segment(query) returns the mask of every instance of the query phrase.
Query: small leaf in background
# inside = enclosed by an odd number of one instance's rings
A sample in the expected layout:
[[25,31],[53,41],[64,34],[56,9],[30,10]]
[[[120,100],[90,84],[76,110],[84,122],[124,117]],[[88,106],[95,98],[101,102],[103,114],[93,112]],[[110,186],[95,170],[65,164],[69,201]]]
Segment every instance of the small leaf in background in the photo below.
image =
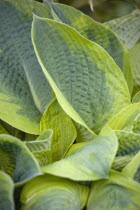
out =
[[140,102],[140,91],[136,93],[132,99],[132,103],[136,103]]
[[24,142],[28,148],[29,148],[31,152],[38,151],[46,150],[50,148],[51,146],[52,137],[53,133],[53,130],[49,129],[47,130],[40,134],[40,135],[36,140],[32,141],[26,141]]
[[136,133],[119,130],[116,130],[115,133],[117,135],[118,139],[119,145],[117,153],[117,157],[115,157],[112,168],[120,171],[133,159],[134,155],[135,155],[139,152],[140,148],[140,135],[136,134]]
[[115,19],[109,21],[104,23],[104,25],[114,31],[117,35],[122,41],[127,48],[128,49],[132,48],[137,42],[140,38],[140,12],[139,10],[135,10],[137,11],[131,13],[131,14]]
[[121,110],[118,114],[114,115],[114,116],[105,126],[105,127],[109,127],[113,129],[114,130],[121,130],[125,129],[129,131],[130,130],[132,129],[132,125],[136,117],[139,115],[140,111],[140,103],[134,103],[136,104],[131,104],[131,105]]
[[91,132],[83,126],[75,122],[74,123],[77,133],[76,140],[77,143],[84,142],[88,142],[92,140],[97,136],[92,134],[94,133]]
[[3,210],[12,210],[16,209],[13,207],[15,207],[13,194],[14,192],[14,184],[10,177],[6,174],[4,172],[0,171],[0,209]]
[[63,110],[58,103],[56,99],[52,101],[52,102],[47,109],[43,115],[40,123],[41,131],[45,131],[47,129],[52,129],[53,131],[53,133],[51,143],[52,157],[54,162],[55,161],[60,159],[63,157],[75,140],[77,135],[75,127],[71,119]]
[[89,189],[88,191],[88,187],[81,185],[67,179],[65,179],[48,175],[43,175],[45,176],[40,176],[33,179],[26,184],[25,185],[22,191],[21,195],[21,199],[22,206],[21,210],[30,210],[34,209],[35,210],[39,209],[62,210],[78,210],[82,209],[85,205],[87,200]]
[[140,113],[135,119],[133,123],[133,128],[132,129],[134,133],[140,134]]
[[0,62],[0,118],[8,123],[14,127],[19,129],[25,132],[33,134],[39,134],[39,124],[41,116],[41,113],[43,113],[46,107],[50,102],[52,98],[52,91],[39,65],[36,57],[34,51],[31,40],[31,32],[32,14],[33,10],[36,14],[41,15],[48,17],[51,17],[50,10],[42,4],[38,2],[27,0],[22,1],[18,0],[10,0],[6,1],[0,0]]
[[51,129],[49,129],[47,130],[40,134],[40,135],[36,140],[32,141],[24,142],[33,154],[37,160],[40,166],[46,166],[46,165],[51,163],[53,162],[52,157],[53,157],[52,155],[51,146],[52,142],[53,130]]
[[[140,92],[140,43],[139,43],[135,45],[129,50],[130,56],[130,61],[132,65],[132,67],[134,74],[134,84],[133,95],[137,93],[139,90]],[[140,28],[139,30],[139,35],[140,33]],[[137,102],[139,102],[138,100]],[[140,23],[140,20],[139,21]]]
[[25,144],[18,139],[9,135],[3,134],[1,134],[0,137],[0,169],[8,174],[12,177],[14,181],[17,185],[21,184],[26,181],[32,178],[41,173],[38,165],[37,162],[32,154],[25,145]]
[[139,210],[140,208],[140,185],[136,182],[126,176],[122,173],[116,171],[112,171],[108,180],[103,180],[93,183],[89,197],[89,198],[87,206],[87,210],[100,210],[98,209],[105,210]]
[[126,175],[127,177],[131,177],[133,179],[137,171],[140,166],[140,150],[133,158],[125,167],[122,171],[122,173]]
[[119,156],[130,155],[132,156],[136,154],[140,149],[140,135],[136,134],[136,133],[124,131],[118,130],[115,131],[115,132],[118,138],[119,145],[117,155]]
[[65,177],[74,180],[90,180],[98,180],[104,178],[108,178],[110,169],[117,151],[118,147],[117,137],[116,136],[114,132],[109,130],[108,135],[95,137],[96,138],[88,143],[80,143],[80,148],[79,146],[75,148],[72,152],[68,152],[69,156],[67,154],[65,159],[63,159],[47,166],[42,168],[42,172],[48,173],[53,175]]
[[[121,71],[109,55],[98,45],[84,38],[72,28],[62,23],[44,18],[34,17],[32,32],[32,39],[35,51],[43,71],[45,75],[48,79],[55,93],[59,103],[67,114],[74,120],[87,128],[89,127],[94,131],[100,130],[103,126],[112,116],[123,108],[130,104],[130,95]],[[119,102],[123,100],[123,104]],[[53,53],[54,56],[49,56]]]

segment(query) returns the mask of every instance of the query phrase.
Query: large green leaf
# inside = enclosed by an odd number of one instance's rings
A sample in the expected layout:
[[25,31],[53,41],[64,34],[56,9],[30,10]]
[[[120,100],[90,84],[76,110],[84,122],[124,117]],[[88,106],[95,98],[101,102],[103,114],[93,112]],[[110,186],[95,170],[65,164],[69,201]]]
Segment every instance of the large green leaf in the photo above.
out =
[[71,145],[72,145],[76,138],[76,134],[77,135],[75,127],[71,119],[63,110],[58,103],[56,99],[55,98],[44,113],[41,119],[40,125],[41,129],[41,131],[43,131],[47,129],[51,129],[53,130],[53,134],[51,142],[52,157],[53,161],[55,161],[61,159],[65,154]]
[[86,203],[86,202],[88,195],[88,187],[78,184],[69,180],[56,177],[48,175],[44,175],[46,176],[41,176],[37,177],[30,181],[25,185],[21,194],[21,196],[22,210],[32,210],[32,209],[36,210],[40,209],[45,210],[45,209],[52,210],[79,210],[83,208]]
[[15,127],[24,131],[28,133],[39,134],[39,122],[41,117],[41,113],[43,113],[47,104],[51,101],[51,89],[39,65],[34,52],[31,40],[31,30],[32,14],[33,10],[36,14],[51,17],[50,10],[42,4],[38,3],[33,0],[26,0],[22,1],[18,0],[7,0],[9,1],[0,0],[0,65],[0,118]]
[[140,103],[135,103],[123,109],[110,120],[105,126],[106,127],[110,127],[115,130],[124,130],[122,129],[130,130],[132,129],[132,125],[137,116],[140,114]]
[[93,183],[87,206],[87,210],[114,210],[139,210],[140,208],[140,184],[139,184],[131,179],[127,176],[121,173],[116,171],[112,171],[110,175],[110,176],[109,180],[102,180],[95,183]]
[[3,134],[1,134],[0,137],[0,169],[10,175],[13,179],[15,183],[19,184],[28,180],[37,175],[41,173],[39,167],[39,166],[36,160],[25,144],[18,139],[9,135]]
[[58,20],[73,27],[75,29],[83,36],[88,39],[94,42],[95,42],[104,48],[114,60],[117,64],[122,70],[123,72],[129,88],[131,93],[133,89],[133,75],[129,59],[129,56],[127,51],[125,47],[120,40],[114,33],[114,32],[107,28],[102,24],[95,21],[88,16],[77,10],[72,7],[62,4],[57,4],[59,3],[50,5],[55,20]]
[[1,171],[0,172],[0,209],[3,210],[14,210],[14,203],[13,194],[14,188],[14,184],[11,179],[8,175]]
[[118,145],[117,138],[114,132],[109,130],[108,135],[95,137],[96,138],[88,143],[78,143],[81,145],[74,148],[74,150],[72,146],[72,151],[69,151],[65,158],[61,160],[42,168],[42,172],[43,172],[58,176],[65,177],[69,178],[73,180],[88,180],[96,180],[104,178],[108,178],[109,174],[109,171],[117,151]]
[[[139,43],[135,45],[130,49],[129,53],[130,51],[130,59],[132,66],[132,67],[134,74],[134,87],[133,94],[134,94],[139,91],[140,91],[140,43]],[[140,34],[140,30],[139,28],[139,32]],[[140,20],[139,21],[140,23]]]
[[[68,115],[77,122],[86,127],[88,126],[95,131],[100,130],[105,123],[116,113],[124,107],[126,107],[130,102],[129,92],[123,76],[120,70],[110,56],[98,45],[84,38],[72,28],[62,23],[55,21],[35,16],[34,18],[32,30],[32,40],[37,57],[45,75],[48,79],[55,93],[59,103]],[[123,104],[119,102],[123,100]]]
[[136,10],[136,11],[126,16],[121,17],[110,21],[103,24],[107,27],[114,31],[117,35],[122,41],[128,49],[129,49],[135,45],[133,44],[137,44],[136,43],[140,38],[140,11],[138,10]]

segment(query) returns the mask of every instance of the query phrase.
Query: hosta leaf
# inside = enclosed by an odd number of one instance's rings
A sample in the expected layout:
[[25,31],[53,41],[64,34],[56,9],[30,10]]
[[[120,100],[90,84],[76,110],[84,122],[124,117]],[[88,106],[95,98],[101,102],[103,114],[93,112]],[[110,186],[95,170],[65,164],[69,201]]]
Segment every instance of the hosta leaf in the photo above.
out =
[[9,2],[2,0],[0,0],[0,29],[1,27],[0,36],[0,118],[15,127],[25,132],[35,134],[39,134],[39,122],[41,117],[41,113],[43,113],[47,104],[51,101],[51,90],[49,85],[39,65],[35,55],[31,41],[31,32],[32,12],[34,11],[37,15],[46,14],[46,17],[51,17],[49,9],[42,4],[29,0],[19,1],[21,0],[9,0]]
[[133,158],[126,166],[122,171],[122,173],[129,177],[134,178],[135,175],[137,171],[140,166],[140,152],[138,152]]
[[53,134],[51,144],[52,155],[53,161],[55,161],[61,159],[65,154],[71,145],[72,145],[76,138],[76,134],[77,135],[75,127],[71,119],[63,110],[58,103],[56,99],[54,99],[47,109],[43,115],[41,119],[40,125],[41,127],[41,131],[43,131],[47,129],[51,129],[53,130]]
[[[80,124],[86,127],[88,126],[95,131],[100,130],[105,123],[116,113],[124,107],[130,104],[130,96],[123,76],[120,70],[110,56],[98,45],[84,38],[72,28],[62,23],[56,21],[37,17],[37,15],[34,19],[32,30],[32,40],[37,57],[45,75],[48,79],[52,87],[61,106],[70,117]],[[123,100],[123,104],[119,102]]]
[[9,135],[3,134],[1,134],[0,137],[0,169],[10,175],[13,179],[15,183],[19,184],[26,181],[39,174],[40,174],[40,170],[36,160],[35,159],[31,153],[25,145],[25,144],[18,139]]
[[112,131],[109,131],[108,136],[99,136],[97,137],[93,140],[88,143],[79,143],[80,146],[77,147],[71,150],[73,152],[69,151],[69,155],[70,156],[66,155],[66,158],[61,160],[42,168],[42,172],[45,172],[53,175],[65,177],[75,180],[81,181],[84,180],[96,180],[104,178],[108,178],[109,174],[109,171],[117,151],[118,146],[116,134]]
[[107,27],[114,31],[117,35],[122,41],[128,49],[129,49],[135,45],[133,44],[137,44],[136,43],[140,38],[140,14],[139,10],[136,11],[126,16],[121,17],[110,21],[103,24]]
[[128,130],[130,129],[136,117],[139,115],[140,111],[140,103],[136,103],[134,104],[133,104],[123,109],[110,120],[105,126],[106,127],[110,127],[115,130],[121,130],[129,128],[128,129]]
[[115,132],[118,138],[119,146],[117,154],[117,157],[115,157],[112,168],[120,171],[133,159],[134,155],[138,153],[140,149],[140,135],[136,134],[132,132],[123,131],[119,130],[116,130]]
[[77,143],[84,142],[88,142],[94,139],[95,137],[95,135],[94,135],[87,129],[83,126],[75,122],[74,123],[77,133],[76,140]]
[[107,28],[102,24],[95,21],[88,16],[77,10],[72,7],[62,4],[57,4],[51,4],[52,13],[54,17],[55,20],[59,20],[66,24],[70,25],[86,38],[94,42],[95,42],[104,48],[110,55],[121,69],[122,69],[130,90],[130,92],[132,92],[133,86],[133,75],[130,63],[128,56],[129,56],[127,51],[125,47],[120,40],[114,33],[114,32]]
[[123,69],[124,56],[126,52],[125,48],[121,42],[113,32],[102,24],[95,21],[88,16],[79,11],[72,7],[62,4],[56,3],[52,3],[51,6],[53,10],[61,21],[64,23],[69,25],[76,29],[78,32],[86,38],[94,42],[95,42],[104,48],[112,57],[121,69],[122,67]]
[[118,138],[119,146],[117,154],[119,156],[131,155],[132,156],[136,154],[140,149],[140,135],[137,134],[132,132],[122,131],[116,130],[118,131],[115,131],[116,134]]
[[22,140],[24,139],[26,135],[32,135],[34,134],[29,134],[22,132],[24,131],[19,130],[14,127],[13,127],[5,122],[1,120],[0,119],[0,123],[2,126],[2,127],[8,132],[4,134],[9,134]]
[[140,102],[140,91],[136,93],[133,98],[132,101],[134,103]]
[[0,134],[8,134],[7,130],[0,124]]
[[14,202],[13,198],[14,184],[11,179],[8,175],[1,171],[0,172],[0,209],[3,210],[14,210]]
[[40,176],[35,178],[30,181],[25,185],[21,194],[21,196],[22,210],[26,209],[27,210],[33,209],[36,210],[39,208],[43,210],[47,209],[54,210],[79,210],[83,208],[86,203],[87,198],[88,194],[88,187],[78,184],[69,180],[47,175],[43,176]]
[[[135,45],[130,49],[129,53],[130,51],[130,59],[132,66],[132,67],[134,74],[134,87],[133,94],[134,94],[139,91],[140,91],[140,58],[139,60],[140,56],[140,43],[139,43]],[[139,35],[140,33],[140,28],[139,30]],[[140,20],[139,21],[140,23]]]
[[40,134],[40,135],[36,140],[32,141],[27,141],[25,142],[26,146],[30,149],[31,152],[38,151],[46,150],[50,148],[51,147],[51,143],[53,132],[51,129],[49,129],[47,130]]
[[139,210],[140,208],[140,204],[139,200],[140,196],[140,185],[136,182],[121,173],[116,171],[112,171],[110,175],[110,176],[109,180],[102,180],[95,183],[93,183],[87,206],[87,210],[100,210],[98,209],[107,210]]
[[133,123],[133,129],[132,127],[133,132],[140,134],[140,113],[135,119]]
[[52,163],[53,160],[51,159],[53,158],[51,148],[52,138],[53,134],[53,130],[49,129],[47,130],[40,134],[40,135],[37,139],[33,141],[25,142],[29,149],[30,149],[37,160],[40,166],[46,166],[48,164]]
[[127,155],[123,156],[119,156],[115,157],[112,167],[112,169],[119,171],[120,171],[132,160],[133,156],[131,155]]

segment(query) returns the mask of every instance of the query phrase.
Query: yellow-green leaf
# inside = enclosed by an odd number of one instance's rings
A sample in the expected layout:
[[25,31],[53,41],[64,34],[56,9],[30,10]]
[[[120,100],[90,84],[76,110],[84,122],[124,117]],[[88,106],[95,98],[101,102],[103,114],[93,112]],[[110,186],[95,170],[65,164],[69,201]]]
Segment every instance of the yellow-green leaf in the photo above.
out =
[[48,175],[44,175],[46,176],[40,176],[33,179],[26,184],[25,185],[22,191],[21,195],[21,199],[22,206],[21,210],[32,210],[32,209],[36,210],[41,209],[56,210],[78,210],[82,209],[85,205],[87,200],[88,194],[88,187],[81,185],[67,179],[63,179],[61,178]]
[[108,135],[95,137],[96,138],[88,143],[80,143],[75,147],[69,150],[68,155],[63,159],[47,166],[42,168],[42,172],[48,173],[54,175],[69,178],[69,179],[81,181],[86,180],[88,181],[93,180],[98,180],[104,178],[108,178],[109,176],[109,172],[115,156],[118,148],[118,144],[116,135],[115,135],[114,131],[110,131],[109,130]]
[[63,157],[75,140],[77,135],[75,127],[71,119],[63,110],[58,103],[56,99],[54,99],[45,112],[42,117],[40,123],[41,131],[45,131],[47,129],[51,129],[53,130],[53,134],[51,142],[52,157],[53,161],[55,161],[60,159]]

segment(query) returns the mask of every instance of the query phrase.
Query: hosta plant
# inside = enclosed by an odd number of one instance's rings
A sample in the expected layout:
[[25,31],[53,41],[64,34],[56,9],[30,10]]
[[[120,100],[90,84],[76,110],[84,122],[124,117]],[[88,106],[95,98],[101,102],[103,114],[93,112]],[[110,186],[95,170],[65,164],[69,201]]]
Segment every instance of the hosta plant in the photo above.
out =
[[71,7],[57,3],[46,1],[42,3],[32,0],[0,0],[0,122],[0,209],[5,210],[21,209],[30,210],[46,209],[53,210],[78,210],[82,209],[93,210],[140,210],[140,204],[140,104],[140,65],[139,61],[140,53],[140,11],[137,10],[130,14],[101,24],[95,21],[81,12]]

